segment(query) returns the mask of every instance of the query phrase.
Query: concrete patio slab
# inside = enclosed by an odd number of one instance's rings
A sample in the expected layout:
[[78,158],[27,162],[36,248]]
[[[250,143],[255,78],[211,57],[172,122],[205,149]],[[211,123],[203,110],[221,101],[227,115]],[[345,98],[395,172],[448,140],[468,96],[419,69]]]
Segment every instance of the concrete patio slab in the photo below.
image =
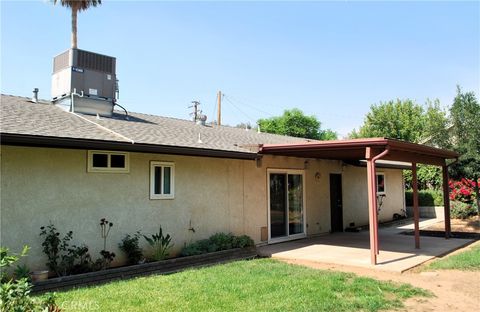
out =
[[[300,260],[325,263],[331,263],[352,266],[368,267],[373,269],[391,271],[400,273],[419,265],[426,261],[445,254],[471,243],[472,239],[449,239],[421,236],[420,241],[420,249],[415,249],[414,237],[400,233],[413,227],[409,222],[401,225],[383,228],[379,228],[379,244],[380,252],[378,256],[378,265],[374,266],[370,264],[370,257],[369,232],[365,231],[354,233],[349,232],[339,233],[264,246],[258,248],[259,255],[273,258],[289,260]],[[421,222],[421,227],[435,222],[435,220],[425,220]]]

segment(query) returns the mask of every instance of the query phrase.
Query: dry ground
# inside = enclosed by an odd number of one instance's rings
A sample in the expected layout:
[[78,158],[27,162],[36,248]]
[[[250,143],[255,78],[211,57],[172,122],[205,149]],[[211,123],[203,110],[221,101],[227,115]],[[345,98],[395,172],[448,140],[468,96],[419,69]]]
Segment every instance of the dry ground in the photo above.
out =
[[[469,271],[445,270],[440,270],[432,272],[424,271],[425,264],[420,267],[413,269],[402,274],[369,269],[365,268],[321,263],[299,260],[290,260],[286,262],[302,265],[314,268],[338,271],[351,272],[362,276],[366,276],[381,280],[390,280],[395,282],[406,283],[431,291],[434,295],[432,298],[413,298],[406,301],[404,311],[434,312],[445,311],[460,311],[464,312],[475,311],[480,311],[480,271],[473,272]],[[452,231],[476,232],[480,234],[480,222],[478,217],[468,220],[452,220]],[[474,243],[450,254],[458,253],[469,249],[476,245],[480,245],[480,240]],[[435,224],[427,229],[436,230],[440,228],[443,224]]]

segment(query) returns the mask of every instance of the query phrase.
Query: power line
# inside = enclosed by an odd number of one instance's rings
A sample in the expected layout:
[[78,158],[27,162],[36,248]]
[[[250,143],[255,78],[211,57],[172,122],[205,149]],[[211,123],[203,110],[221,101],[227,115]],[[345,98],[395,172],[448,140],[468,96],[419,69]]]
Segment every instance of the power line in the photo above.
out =
[[[246,103],[248,102],[238,99],[240,98],[234,97],[236,102],[239,102],[244,106],[250,107],[252,109],[257,110],[257,111],[267,115],[271,117],[274,116],[271,113],[264,111],[260,109],[259,108],[249,104]],[[231,99],[231,96],[230,97]]]
[[232,102],[228,96],[224,96],[224,100],[225,99],[235,108],[241,113],[245,116],[247,117],[247,119],[255,124],[256,124],[256,120],[247,114],[236,105]]

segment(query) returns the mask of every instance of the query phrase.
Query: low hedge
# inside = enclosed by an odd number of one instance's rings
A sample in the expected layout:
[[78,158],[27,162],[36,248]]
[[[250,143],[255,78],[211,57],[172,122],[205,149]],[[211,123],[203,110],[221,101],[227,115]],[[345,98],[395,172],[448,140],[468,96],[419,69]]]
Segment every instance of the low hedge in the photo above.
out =
[[207,239],[201,240],[190,244],[184,247],[181,252],[181,256],[187,256],[198,255],[206,253],[237,248],[242,248],[254,246],[254,242],[249,236],[245,235],[240,236],[236,236],[230,233],[216,233]]
[[[443,201],[443,192],[441,191],[427,190],[420,190],[418,196],[419,194],[419,206],[443,206],[444,202]],[[406,202],[406,206],[413,206],[413,191],[411,190],[406,190],[405,193]]]

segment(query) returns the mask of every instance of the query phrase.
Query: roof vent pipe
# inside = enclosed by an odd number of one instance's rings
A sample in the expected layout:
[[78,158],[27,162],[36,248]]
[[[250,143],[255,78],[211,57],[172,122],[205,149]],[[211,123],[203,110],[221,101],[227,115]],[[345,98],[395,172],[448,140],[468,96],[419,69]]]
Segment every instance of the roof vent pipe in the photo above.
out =
[[37,103],[38,101],[38,94],[39,90],[38,88],[34,88],[33,93],[32,99],[30,100],[34,103]]

